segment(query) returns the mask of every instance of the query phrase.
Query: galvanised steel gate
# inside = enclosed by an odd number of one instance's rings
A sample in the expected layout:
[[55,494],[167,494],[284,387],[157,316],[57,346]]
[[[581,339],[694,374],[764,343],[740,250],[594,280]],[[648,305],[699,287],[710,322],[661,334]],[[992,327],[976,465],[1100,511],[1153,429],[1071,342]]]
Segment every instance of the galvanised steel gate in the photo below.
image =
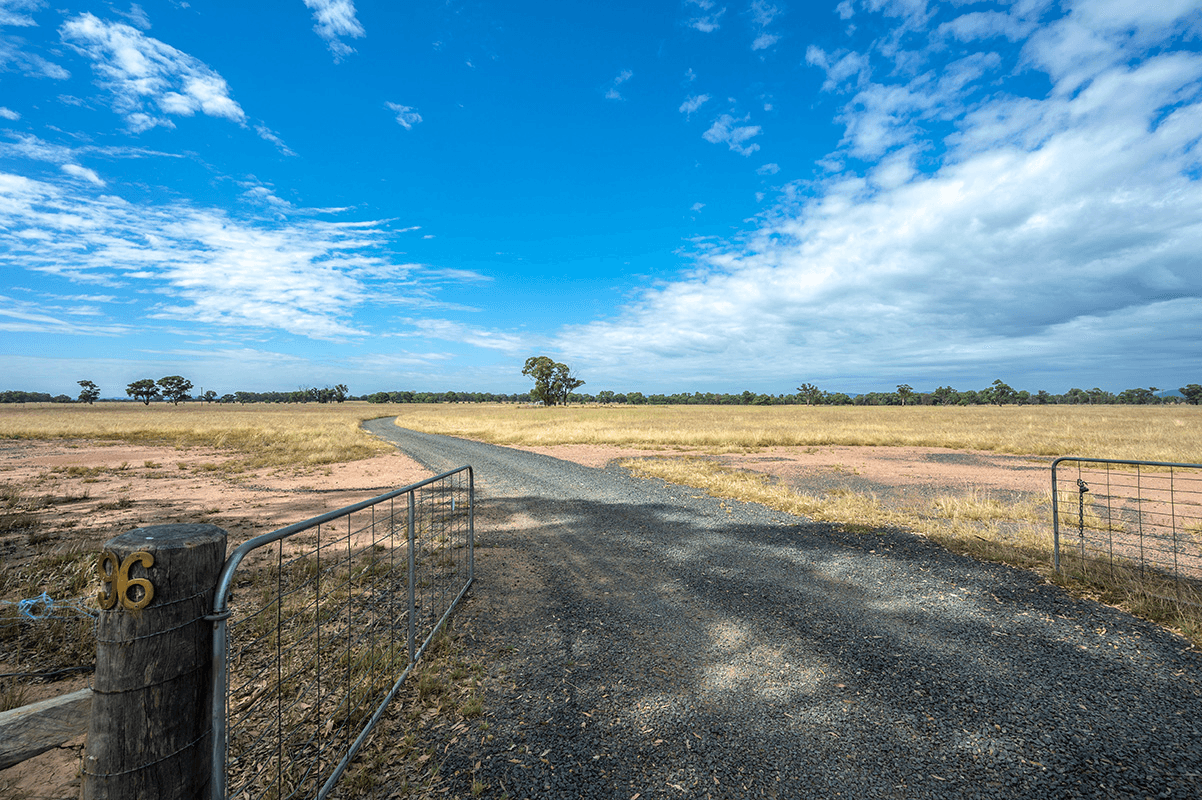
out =
[[230,555],[218,582],[213,611],[213,757],[212,798],[324,798],[331,791],[382,714],[474,578],[474,474],[469,465],[380,496],[249,540]]
[[1086,576],[1092,570],[1106,570],[1112,579],[1137,574],[1143,589],[1161,598],[1202,605],[1202,464],[1074,457],[1058,457],[1052,464],[1052,489],[1054,532],[1054,567],[1059,573],[1066,562]]

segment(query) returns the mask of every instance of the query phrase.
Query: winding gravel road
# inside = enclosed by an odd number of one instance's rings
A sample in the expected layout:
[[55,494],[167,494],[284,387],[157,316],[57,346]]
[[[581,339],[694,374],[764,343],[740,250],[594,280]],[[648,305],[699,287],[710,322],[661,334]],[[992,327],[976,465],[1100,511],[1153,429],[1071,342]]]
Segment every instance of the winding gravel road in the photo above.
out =
[[631,477],[618,468],[594,469],[522,451],[402,430],[386,419],[364,426],[435,471],[472,463],[479,488],[477,582],[457,622],[470,657],[488,665],[485,701],[488,730],[450,748],[442,772],[456,795],[469,796],[473,778],[484,782],[487,796],[572,798],[751,797],[951,798],[1200,797],[1202,793],[1202,661],[1185,640],[1109,607],[1072,599],[1034,574],[959,557],[907,532],[854,535],[755,505],[716,500],[684,487]]

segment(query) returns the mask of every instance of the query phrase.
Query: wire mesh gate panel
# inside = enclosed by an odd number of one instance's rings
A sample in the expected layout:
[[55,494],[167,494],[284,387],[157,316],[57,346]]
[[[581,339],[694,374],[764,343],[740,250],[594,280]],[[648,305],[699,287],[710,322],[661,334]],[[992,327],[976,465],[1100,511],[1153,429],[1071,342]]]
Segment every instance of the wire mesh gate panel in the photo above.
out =
[[1061,457],[1052,463],[1054,538],[1054,565],[1057,572],[1064,568],[1085,575],[1102,569],[1112,580],[1138,574],[1141,584],[1160,597],[1202,606],[1202,464]]
[[253,539],[231,553],[219,581],[214,603],[213,798],[323,798],[331,791],[401,685],[474,578],[474,479],[471,467],[462,468]]

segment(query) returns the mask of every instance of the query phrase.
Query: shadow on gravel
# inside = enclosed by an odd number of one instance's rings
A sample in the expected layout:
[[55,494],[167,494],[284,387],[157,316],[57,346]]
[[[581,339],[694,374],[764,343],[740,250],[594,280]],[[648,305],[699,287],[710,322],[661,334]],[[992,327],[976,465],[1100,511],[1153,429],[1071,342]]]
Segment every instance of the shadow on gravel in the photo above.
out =
[[[693,504],[559,501],[531,496],[492,498],[483,504],[489,524],[470,611],[475,626],[490,633],[478,646],[494,659],[486,705],[493,740],[450,751],[442,773],[464,796],[474,777],[493,797],[784,797],[817,796],[890,797],[1195,797],[1202,793],[1202,710],[1197,657],[1179,637],[1105,606],[1072,599],[1029,573],[963,558],[903,531],[856,537],[817,523],[790,524],[758,507],[693,497]],[[526,528],[506,527],[522,517]]]

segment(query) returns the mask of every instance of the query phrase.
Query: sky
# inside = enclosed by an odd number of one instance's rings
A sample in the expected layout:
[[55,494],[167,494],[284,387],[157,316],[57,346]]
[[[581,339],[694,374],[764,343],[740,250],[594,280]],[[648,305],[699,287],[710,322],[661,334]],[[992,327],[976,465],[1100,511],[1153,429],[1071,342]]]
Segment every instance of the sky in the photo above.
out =
[[1197,0],[1016,0],[1012,2],[695,0],[583,3],[532,1],[203,0],[124,3],[0,0],[0,388],[74,395],[85,378],[113,398],[132,380],[178,374],[219,393],[347,384],[353,394],[395,389],[521,392],[531,387],[520,368],[534,354],[569,364],[587,391],[792,393],[804,381],[832,391],[987,387],[997,377],[1018,389],[1177,387],[1202,380],[1202,19]]

